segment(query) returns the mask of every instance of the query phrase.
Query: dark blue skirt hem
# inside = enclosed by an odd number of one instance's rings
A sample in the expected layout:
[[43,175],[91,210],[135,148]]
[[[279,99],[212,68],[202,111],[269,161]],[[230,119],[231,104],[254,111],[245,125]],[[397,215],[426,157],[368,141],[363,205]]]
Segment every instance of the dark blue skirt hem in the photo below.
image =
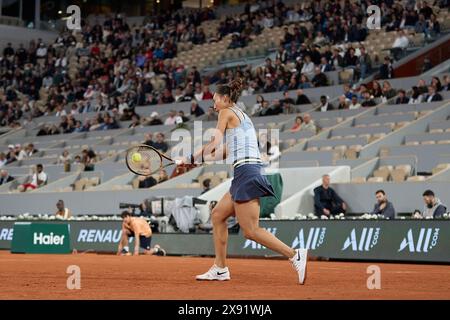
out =
[[234,169],[234,177],[230,189],[230,193],[233,201],[240,202],[244,202],[263,197],[271,196],[276,197],[275,193],[271,185],[265,176],[261,172],[263,168],[261,164],[244,164]]

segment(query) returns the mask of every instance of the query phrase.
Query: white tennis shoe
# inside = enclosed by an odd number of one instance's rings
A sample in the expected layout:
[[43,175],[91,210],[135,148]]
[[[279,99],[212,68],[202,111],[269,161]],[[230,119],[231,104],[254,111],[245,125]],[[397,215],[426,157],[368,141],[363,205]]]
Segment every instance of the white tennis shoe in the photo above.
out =
[[305,280],[306,280],[307,268],[307,249],[297,249],[294,251],[296,251],[295,255],[291,258],[289,259],[292,264],[293,268],[297,271],[299,279],[299,284],[304,284]]
[[231,279],[230,277],[230,273],[228,267],[222,268],[220,268],[214,264],[206,273],[199,275],[196,276],[196,280],[204,280],[211,281],[215,280],[220,281],[226,281]]

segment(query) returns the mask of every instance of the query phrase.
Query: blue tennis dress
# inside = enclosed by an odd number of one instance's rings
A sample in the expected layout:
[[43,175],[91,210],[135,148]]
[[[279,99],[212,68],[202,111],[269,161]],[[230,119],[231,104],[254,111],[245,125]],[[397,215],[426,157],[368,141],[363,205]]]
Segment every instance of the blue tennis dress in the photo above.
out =
[[251,120],[248,116],[237,107],[234,106],[230,108],[240,120],[240,124],[237,128],[226,129],[226,140],[228,151],[228,157],[227,161],[232,161],[234,169],[234,175],[231,186],[230,191],[233,201],[243,202],[262,197],[268,196],[272,196],[276,197],[273,188],[267,179],[263,174],[263,167],[260,155],[255,129]]

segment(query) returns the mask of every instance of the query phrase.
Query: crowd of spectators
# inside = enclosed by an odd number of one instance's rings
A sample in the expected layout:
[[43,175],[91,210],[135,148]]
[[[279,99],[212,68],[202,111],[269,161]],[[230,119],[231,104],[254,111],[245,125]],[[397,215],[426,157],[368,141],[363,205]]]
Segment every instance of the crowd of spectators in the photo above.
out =
[[[164,104],[179,101],[202,100],[213,99],[208,85],[213,79],[202,78],[198,69],[194,66],[188,68],[180,63],[164,63],[164,59],[176,58],[178,43],[189,42],[196,44],[219,40],[233,33],[232,47],[242,47],[265,29],[293,23],[293,32],[285,28],[275,60],[268,59],[264,65],[253,70],[249,68],[219,75],[218,84],[236,76],[245,77],[247,84],[243,95],[316,87],[330,84],[325,72],[342,68],[354,69],[354,78],[363,78],[373,70],[373,62],[364,47],[339,46],[331,49],[331,45],[353,42],[364,41],[367,35],[365,24],[367,3],[363,1],[359,4],[328,0],[323,2],[302,3],[288,6],[280,2],[265,1],[246,6],[244,13],[227,17],[221,22],[212,37],[207,38],[201,26],[202,22],[216,18],[213,10],[207,8],[197,11],[165,13],[146,19],[141,26],[129,26],[125,19],[119,15],[105,20],[102,24],[83,21],[81,34],[61,33],[53,44],[46,44],[40,39],[14,49],[10,44],[4,49],[0,65],[0,126],[18,127],[20,118],[31,119],[44,115],[68,116],[67,106],[73,114],[93,111],[102,112],[106,111],[132,117],[134,107],[138,105]],[[440,34],[440,27],[432,8],[424,1],[405,5],[391,1],[379,1],[382,15],[381,24],[388,30],[411,26],[418,32],[423,32],[428,35]],[[117,127],[113,117],[100,117],[92,123],[81,124],[74,121],[65,128],[55,127],[46,128],[42,134],[74,130],[108,129]],[[392,71],[388,63],[381,71],[381,78],[392,78]],[[153,87],[155,76],[159,76],[163,81],[162,89]],[[140,122],[135,115],[133,127]],[[433,5],[445,5],[444,1],[438,1]],[[405,46],[399,39],[399,46]]]
[[439,92],[446,91],[450,91],[450,78],[448,75],[444,75],[442,83],[438,76],[433,76],[428,86],[426,82],[422,79],[418,81],[417,85],[413,86],[408,93],[406,90],[402,89],[398,91],[398,96],[395,100],[395,104],[416,104],[426,102],[431,102],[442,101],[443,97]]

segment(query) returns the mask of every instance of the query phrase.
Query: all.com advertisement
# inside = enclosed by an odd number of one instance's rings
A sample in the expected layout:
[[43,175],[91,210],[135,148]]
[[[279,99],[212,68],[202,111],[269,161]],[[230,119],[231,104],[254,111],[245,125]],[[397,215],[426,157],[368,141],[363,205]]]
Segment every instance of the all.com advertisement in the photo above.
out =
[[[450,221],[443,220],[427,221],[422,220],[412,221],[296,221],[263,221],[259,224],[280,239],[295,248],[308,248],[311,256],[338,259],[367,260],[450,262]],[[69,222],[72,248],[81,251],[115,252],[121,235],[120,222]],[[211,234],[178,234],[154,234],[154,242],[164,246],[169,254],[178,255],[214,255]],[[272,256],[273,252],[254,242],[246,239],[240,234],[236,235],[230,234],[228,250],[230,255],[239,256]],[[13,222],[1,222],[0,227],[0,249],[10,249],[13,236]]]

